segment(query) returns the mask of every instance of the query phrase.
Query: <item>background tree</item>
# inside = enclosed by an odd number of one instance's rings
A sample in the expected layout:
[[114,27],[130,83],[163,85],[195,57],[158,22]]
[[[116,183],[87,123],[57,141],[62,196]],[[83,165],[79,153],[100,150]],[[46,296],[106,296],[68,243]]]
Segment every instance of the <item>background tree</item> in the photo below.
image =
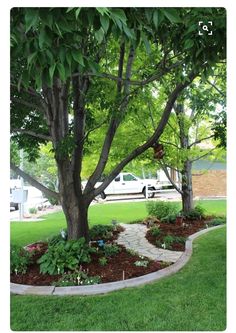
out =
[[[17,142],[19,148],[23,147],[31,160],[36,158],[41,144],[51,140],[58,172],[59,186],[59,193],[50,190],[19,169],[17,165],[11,162],[11,168],[43,191],[60,199],[67,223],[69,240],[84,236],[88,241],[88,225],[87,216],[88,208],[93,198],[103,191],[120,171],[131,161],[156,143],[162,134],[171,113],[174,104],[181,93],[200,74],[207,77],[217,61],[225,58],[225,10],[221,9],[128,8],[14,8],[11,13],[11,41],[12,45],[11,62],[11,117],[12,139]],[[168,89],[159,122],[155,124],[155,128],[150,136],[129,151],[111,170],[97,189],[95,185],[105,170],[114,141],[115,136],[121,124],[125,122],[133,101],[145,87],[155,82],[157,93],[168,81]],[[92,150],[89,134],[102,126],[106,129],[96,166],[89,177],[86,188],[82,191],[81,180],[82,162],[87,149]],[[197,24],[199,17],[207,20],[214,15],[214,39],[210,39],[207,35],[199,36]]]
[[[166,129],[161,142],[167,146],[165,158],[159,161],[161,167],[175,188],[182,195],[182,208],[185,213],[189,212],[193,207],[192,169],[192,166],[195,161],[205,158],[220,158],[225,155],[225,145],[222,143],[225,139],[225,126],[223,122],[221,125],[224,133],[218,138],[216,134],[216,129],[219,125],[219,118],[225,118],[225,72],[221,69],[225,66],[221,64],[220,71],[216,68],[216,78],[213,85],[209,80],[195,83],[199,88],[197,91],[193,85],[180,96],[174,108],[175,112],[169,120],[170,127]],[[177,184],[171,177],[168,167],[175,170],[179,175],[178,179],[182,182]],[[168,141],[164,138],[174,138]],[[204,148],[201,147],[204,143]]]

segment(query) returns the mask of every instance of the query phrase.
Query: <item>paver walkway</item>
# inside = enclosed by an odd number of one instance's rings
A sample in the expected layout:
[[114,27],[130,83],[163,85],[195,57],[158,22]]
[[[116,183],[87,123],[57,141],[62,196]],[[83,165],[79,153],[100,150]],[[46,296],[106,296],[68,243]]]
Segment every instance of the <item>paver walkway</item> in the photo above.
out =
[[147,257],[153,260],[158,260],[169,262],[176,262],[180,258],[183,253],[182,251],[174,251],[158,248],[151,244],[145,237],[147,230],[147,226],[140,224],[121,224],[121,226],[125,228],[125,231],[121,232],[117,240],[117,243],[124,246],[128,249],[130,249],[136,252],[140,255]]

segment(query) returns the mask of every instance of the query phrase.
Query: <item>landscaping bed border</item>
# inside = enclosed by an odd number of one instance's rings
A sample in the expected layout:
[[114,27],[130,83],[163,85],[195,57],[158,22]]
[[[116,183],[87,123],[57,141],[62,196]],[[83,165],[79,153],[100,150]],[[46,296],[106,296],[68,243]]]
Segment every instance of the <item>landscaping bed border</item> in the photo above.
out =
[[24,295],[39,295],[56,296],[85,295],[90,295],[105,294],[112,291],[119,290],[125,288],[138,286],[153,282],[163,278],[171,275],[177,272],[183,267],[184,267],[189,260],[192,254],[192,242],[198,237],[212,230],[218,229],[226,226],[224,225],[218,225],[220,226],[211,227],[197,232],[189,236],[185,244],[185,250],[179,259],[173,264],[161,270],[138,277],[120,281],[98,284],[87,286],[69,286],[65,287],[45,286],[35,286],[10,283],[10,290],[11,294]]

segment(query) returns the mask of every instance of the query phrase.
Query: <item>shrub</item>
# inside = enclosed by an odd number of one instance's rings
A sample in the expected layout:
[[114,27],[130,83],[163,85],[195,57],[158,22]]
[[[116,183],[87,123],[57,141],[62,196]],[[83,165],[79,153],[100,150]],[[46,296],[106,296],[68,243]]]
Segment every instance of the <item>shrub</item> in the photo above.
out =
[[111,257],[111,256],[115,255],[121,251],[119,247],[117,245],[109,244],[105,244],[103,248],[104,255],[107,257]]
[[208,226],[215,226],[223,224],[227,223],[226,222],[226,218],[224,217],[217,217],[213,219],[209,221],[208,220],[208,224],[207,222]]
[[12,245],[10,251],[10,272],[18,274],[18,273],[23,274],[25,274],[27,270],[27,268],[31,261],[32,251],[31,253],[24,249],[24,248],[14,245]]
[[111,237],[112,237],[112,233],[115,227],[110,225],[95,225],[89,230],[89,234],[90,238],[94,240],[102,238],[103,239],[107,239]]
[[176,218],[178,214],[176,213],[173,213],[169,214],[166,216],[162,218],[161,217],[161,222],[168,223],[174,223],[176,220]]
[[160,235],[161,231],[158,226],[154,226],[150,228],[150,232],[152,236],[156,237]]
[[69,286],[84,285],[88,285],[97,284],[101,282],[101,278],[98,276],[93,276],[89,277],[84,271],[81,270],[79,271],[68,274],[64,273],[60,279],[56,282],[53,283],[54,286],[62,287],[63,286]]
[[196,205],[195,208],[186,213],[183,213],[184,217],[185,217],[191,220],[204,218],[205,216],[205,209],[199,205]]
[[158,201],[154,202],[148,202],[147,205],[148,214],[156,217],[161,220],[162,219],[168,216],[173,215],[178,213],[178,208],[177,204],[168,202],[161,201]]
[[85,242],[85,238],[80,238],[79,240],[61,241],[51,244],[49,244],[47,252],[37,261],[40,265],[40,272],[44,274],[48,273],[51,275],[63,273],[66,269],[73,270],[77,268],[79,264],[83,263],[90,262],[91,258],[90,259],[90,254],[93,250]]
[[107,264],[107,258],[105,257],[101,257],[103,258],[99,258],[99,264],[102,266],[106,266]]
[[33,207],[31,208],[29,208],[29,213],[32,214],[37,214],[37,208]]

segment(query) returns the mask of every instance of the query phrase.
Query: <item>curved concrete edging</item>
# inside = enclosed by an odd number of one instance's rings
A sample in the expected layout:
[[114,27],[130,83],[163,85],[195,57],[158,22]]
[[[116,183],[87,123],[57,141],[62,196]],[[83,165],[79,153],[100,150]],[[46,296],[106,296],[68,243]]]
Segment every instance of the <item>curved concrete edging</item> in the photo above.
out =
[[24,285],[12,283],[10,285],[10,290],[12,294],[27,295],[53,295],[57,296],[82,295],[89,295],[104,294],[113,291],[129,287],[133,287],[138,286],[156,281],[163,278],[171,275],[179,271],[189,260],[192,254],[192,244],[193,240],[202,235],[212,230],[218,229],[223,227],[226,225],[219,225],[219,226],[208,228],[200,231],[188,237],[186,243],[185,250],[180,258],[173,264],[161,270],[135,278],[130,279],[122,281],[112,282],[88,286],[75,286],[65,287],[43,286],[36,286]]

